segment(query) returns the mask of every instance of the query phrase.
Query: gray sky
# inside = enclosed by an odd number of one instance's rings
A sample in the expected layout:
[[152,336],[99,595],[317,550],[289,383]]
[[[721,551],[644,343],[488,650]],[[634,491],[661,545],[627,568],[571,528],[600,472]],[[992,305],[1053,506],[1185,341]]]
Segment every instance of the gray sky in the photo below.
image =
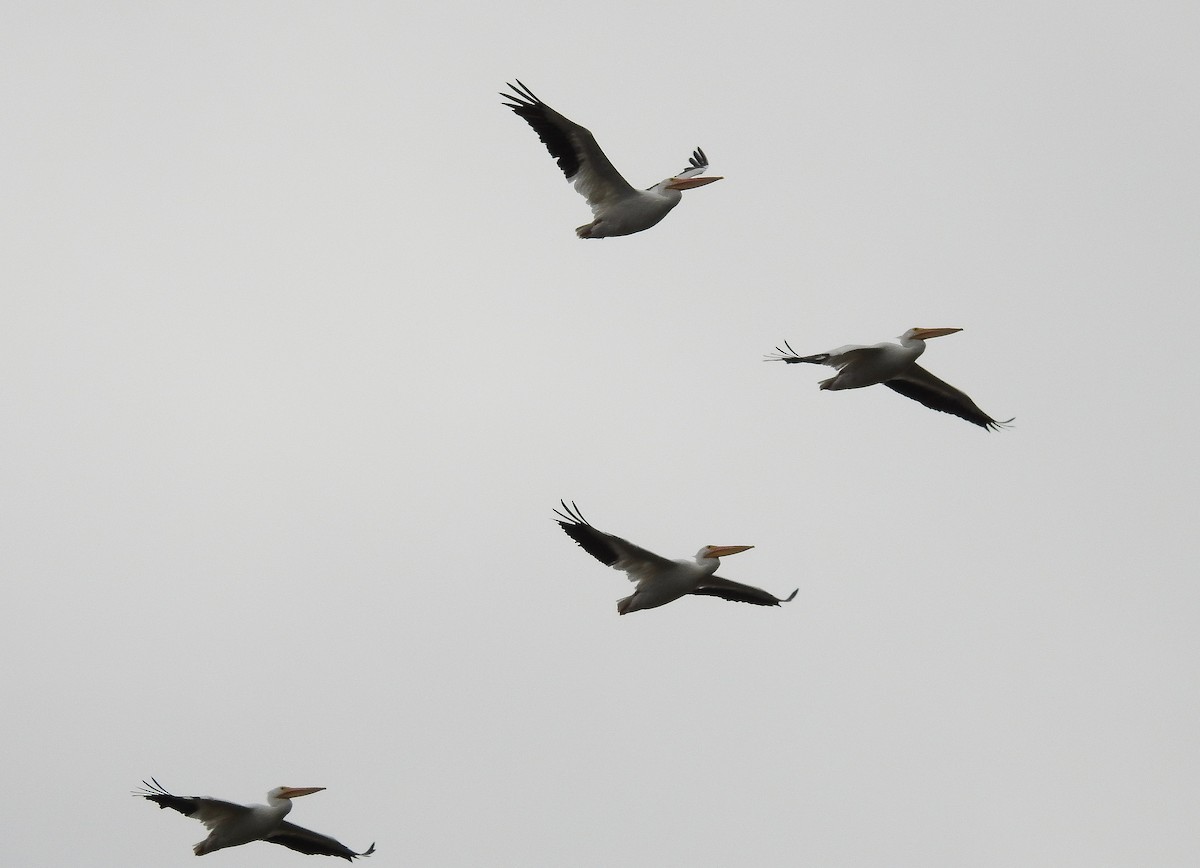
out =
[[[1195,369],[1200,182],[1195,3],[808,3],[757,14],[750,5],[289,4],[11,3],[0,27],[2,375],[6,423],[0,428],[4,777],[0,857],[10,865],[193,866],[199,824],[126,795],[150,774],[177,792],[256,802],[277,784],[330,788],[298,803],[291,819],[360,848],[378,841],[377,866],[1184,866],[1194,861],[1198,798]],[[530,130],[496,94],[514,76],[595,135],[632,184],[646,187],[682,167],[697,144],[727,180],[694,192],[659,227],[637,236],[582,243],[571,231],[591,217]],[[798,600],[771,611],[699,597],[618,619],[613,604],[630,586],[577,548],[550,520],[559,497],[574,499],[596,526],[673,557],[707,544],[756,544],[721,573]],[[885,339],[915,325],[966,329],[931,345],[923,364],[1017,427],[991,435],[881,389],[821,393],[822,371],[760,362],[783,339],[803,353]],[[293,866],[319,860],[261,844],[208,857],[222,865]]]

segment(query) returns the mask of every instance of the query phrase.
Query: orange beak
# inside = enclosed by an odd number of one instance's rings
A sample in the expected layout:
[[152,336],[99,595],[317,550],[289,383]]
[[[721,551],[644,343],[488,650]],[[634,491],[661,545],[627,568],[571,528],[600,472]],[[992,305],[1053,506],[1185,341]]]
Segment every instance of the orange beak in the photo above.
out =
[[314,787],[300,788],[286,787],[280,795],[280,798],[290,799],[318,792],[327,788],[323,787]]
[[672,179],[667,185],[667,189],[680,190],[687,190],[706,185],[715,181],[723,179],[723,176],[701,176],[703,177],[683,178]]
[[743,545],[739,546],[711,546],[710,551],[707,557],[718,558],[746,551],[754,547],[749,545]]
[[917,328],[913,337],[924,340],[935,337],[948,335],[964,330],[960,328]]

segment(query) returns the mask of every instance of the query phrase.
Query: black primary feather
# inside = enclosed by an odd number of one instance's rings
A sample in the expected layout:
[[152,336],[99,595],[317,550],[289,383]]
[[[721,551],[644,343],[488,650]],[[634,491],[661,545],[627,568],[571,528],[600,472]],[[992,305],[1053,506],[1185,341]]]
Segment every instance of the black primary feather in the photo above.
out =
[[363,853],[357,853],[335,839],[303,828],[285,821],[280,823],[278,830],[263,840],[309,855],[328,855],[352,861],[356,858],[371,856],[375,850],[375,842]]
[[199,808],[195,797],[179,797],[169,793],[153,776],[149,782],[142,781],[143,787],[141,791],[135,790],[132,795],[145,798],[158,804],[160,808],[170,808],[186,816],[193,814]]
[[956,416],[990,431],[1003,429],[1012,419],[1001,422],[995,420],[983,411],[967,396],[925,371],[931,379],[941,384],[959,396],[961,404],[952,397],[947,396],[916,383],[900,378],[885,381],[884,385],[896,392],[919,403],[928,408]]
[[555,119],[560,120],[571,126],[578,126],[545,104],[517,79],[515,84],[507,83],[514,93],[510,94],[500,93],[508,102],[502,103],[525,120],[535,131],[568,180],[572,180],[580,169],[579,157],[569,134]]
[[785,342],[783,346],[786,347],[786,352],[784,349],[777,346],[775,355],[768,354],[764,361],[782,361],[788,364],[803,363],[824,364],[830,357],[830,353],[821,353],[808,356],[800,356],[794,349],[790,347],[790,343]]
[[752,588],[742,591],[735,588],[702,586],[689,593],[696,595],[704,595],[715,596],[730,601],[763,606],[779,606],[794,599],[798,592],[798,588],[791,593],[787,598],[777,598],[767,592]]
[[612,566],[620,557],[613,546],[609,544],[604,533],[597,530],[583,517],[573,501],[569,507],[565,501],[560,501],[564,510],[554,510],[555,514],[562,518],[556,523],[579,545],[588,553],[607,566]]

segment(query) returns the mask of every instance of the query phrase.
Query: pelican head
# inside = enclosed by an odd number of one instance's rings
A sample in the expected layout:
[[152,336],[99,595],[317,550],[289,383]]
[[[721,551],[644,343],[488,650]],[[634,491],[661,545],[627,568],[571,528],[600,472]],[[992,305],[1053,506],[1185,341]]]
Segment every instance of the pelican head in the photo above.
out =
[[715,181],[723,179],[723,176],[703,176],[699,177],[682,178],[676,177],[669,179],[666,184],[667,189],[682,191],[695,188],[706,185]]
[[923,341],[931,338],[948,335],[964,330],[960,328],[927,328],[913,327],[906,332],[901,337],[905,339],[914,339]]
[[718,546],[706,545],[697,552],[696,559],[700,561],[707,558],[715,559],[745,551],[754,547],[746,545],[730,546]]

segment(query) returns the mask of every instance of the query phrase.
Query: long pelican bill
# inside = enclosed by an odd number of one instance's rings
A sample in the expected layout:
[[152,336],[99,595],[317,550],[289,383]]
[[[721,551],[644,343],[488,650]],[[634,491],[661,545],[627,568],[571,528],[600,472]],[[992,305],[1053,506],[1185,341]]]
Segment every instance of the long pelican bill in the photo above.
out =
[[325,787],[304,787],[300,788],[290,787],[284,787],[279,795],[280,798],[290,799],[322,791],[326,789]]
[[917,339],[924,340],[940,336],[944,336],[962,331],[962,328],[914,328],[912,337]]
[[705,557],[712,558],[718,558],[746,551],[754,547],[751,545],[736,545],[734,546],[709,546],[708,551]]
[[706,185],[712,182],[723,179],[723,176],[700,176],[702,177],[682,178],[673,179],[666,184],[667,188],[681,191],[695,188]]

